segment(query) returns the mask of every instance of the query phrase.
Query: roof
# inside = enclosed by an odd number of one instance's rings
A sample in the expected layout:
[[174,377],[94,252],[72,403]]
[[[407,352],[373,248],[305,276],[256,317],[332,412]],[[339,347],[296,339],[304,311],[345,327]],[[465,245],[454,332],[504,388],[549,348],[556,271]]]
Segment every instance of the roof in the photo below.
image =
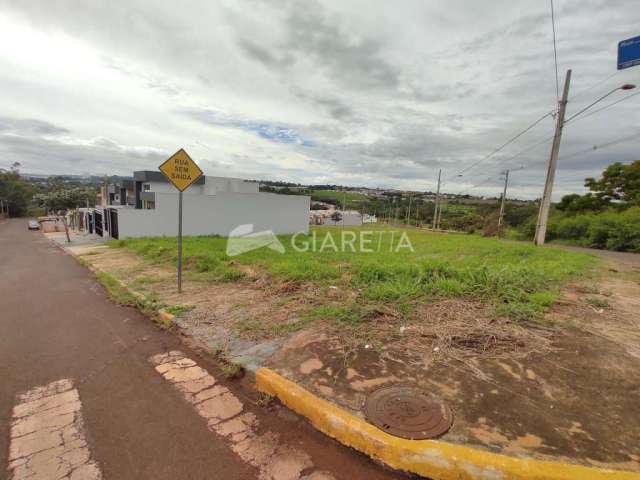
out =
[[[157,171],[143,171],[134,171],[134,181],[151,182],[160,182],[169,183],[168,179],[161,172]],[[205,177],[204,175],[194,182],[194,184],[199,185],[205,184]]]

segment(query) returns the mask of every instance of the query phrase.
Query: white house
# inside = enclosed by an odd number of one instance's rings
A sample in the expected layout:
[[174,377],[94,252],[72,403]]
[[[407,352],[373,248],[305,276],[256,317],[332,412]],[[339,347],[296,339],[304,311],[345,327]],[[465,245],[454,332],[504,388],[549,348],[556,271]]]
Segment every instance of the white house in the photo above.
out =
[[[276,234],[291,234],[299,232],[308,232],[308,219],[310,207],[310,197],[259,192],[259,184],[235,178],[203,176],[183,193],[183,236],[227,235],[241,225],[252,225],[253,232],[272,231]],[[96,233],[116,238],[159,236],[176,236],[178,228],[178,192],[159,171],[135,171],[133,179],[134,202],[130,205],[111,205],[105,204],[97,208],[93,219]]]

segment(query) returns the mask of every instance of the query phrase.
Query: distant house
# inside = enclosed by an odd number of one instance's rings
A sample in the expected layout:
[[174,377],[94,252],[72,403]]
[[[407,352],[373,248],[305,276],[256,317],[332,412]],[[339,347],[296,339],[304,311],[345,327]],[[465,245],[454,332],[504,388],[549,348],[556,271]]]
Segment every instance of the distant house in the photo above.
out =
[[317,226],[360,226],[364,223],[374,223],[378,221],[375,216],[367,215],[363,216],[360,212],[353,210],[348,210],[344,211],[335,209],[335,206],[328,204],[324,204],[331,207],[325,210],[311,210],[309,217],[309,224]]
[[[298,232],[308,232],[308,220],[311,197],[259,192],[259,184],[236,178],[203,176],[183,193],[183,234],[193,236],[217,235],[228,236],[240,225],[250,225],[254,232],[271,231],[276,234],[292,234]],[[88,217],[84,224],[90,233],[117,238],[160,236],[176,236],[178,228],[178,192],[167,180],[162,173],[155,171],[135,171],[132,180],[126,180],[116,185],[102,186],[97,207],[83,213]]]
[[124,205],[135,206],[135,183],[133,179],[125,179],[120,182],[101,186],[100,191],[97,196],[96,204],[105,206],[110,205]]

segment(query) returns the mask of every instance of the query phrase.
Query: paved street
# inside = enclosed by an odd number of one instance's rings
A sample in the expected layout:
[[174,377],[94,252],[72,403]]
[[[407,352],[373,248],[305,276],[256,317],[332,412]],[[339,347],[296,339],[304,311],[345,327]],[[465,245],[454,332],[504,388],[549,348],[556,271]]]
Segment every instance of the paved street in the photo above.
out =
[[248,381],[225,382],[217,366],[209,358],[201,358],[171,333],[165,333],[133,309],[113,305],[88,271],[38,232],[28,232],[24,218],[0,222],[0,437],[0,478],[137,479],[249,479],[254,478],[365,479],[400,478],[319,434],[300,419],[279,406],[268,410],[259,406]]

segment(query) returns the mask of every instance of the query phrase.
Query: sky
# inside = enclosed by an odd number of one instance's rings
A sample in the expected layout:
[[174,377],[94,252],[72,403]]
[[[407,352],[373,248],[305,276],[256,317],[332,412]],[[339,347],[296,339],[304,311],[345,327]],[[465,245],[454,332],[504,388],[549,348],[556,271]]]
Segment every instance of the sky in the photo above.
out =
[[[502,171],[510,169],[509,196],[530,199],[541,197],[555,120],[550,114],[519,139],[491,156],[498,147],[558,106],[550,8],[549,1],[406,0],[290,1],[285,0],[155,1],[127,0],[0,0],[0,168],[20,161],[23,173],[131,175],[134,170],[153,169],[180,148],[185,148],[206,174],[313,184],[332,184],[433,191],[441,168],[444,192],[494,196],[502,191]],[[622,99],[640,92],[640,66],[616,71],[617,42],[640,34],[640,10],[636,0],[555,0],[559,90],[567,69],[572,69],[567,117],[624,83],[638,83],[637,90],[617,91],[565,126],[553,198],[584,190],[584,177],[597,176],[609,163],[640,160],[640,95]]]

